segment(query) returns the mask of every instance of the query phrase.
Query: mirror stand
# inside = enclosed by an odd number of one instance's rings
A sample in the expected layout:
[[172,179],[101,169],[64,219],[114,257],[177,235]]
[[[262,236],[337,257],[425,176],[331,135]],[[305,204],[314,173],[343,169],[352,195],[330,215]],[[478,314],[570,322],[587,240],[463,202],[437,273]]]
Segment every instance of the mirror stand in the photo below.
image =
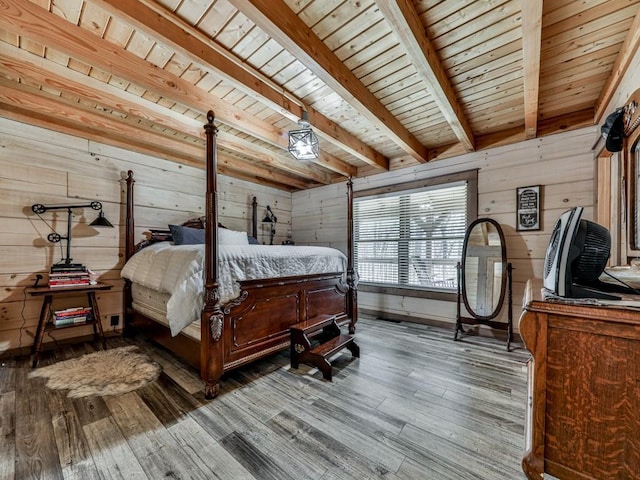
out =
[[[460,335],[466,333],[462,325],[487,325],[492,329],[507,330],[507,351],[509,351],[513,336],[512,291],[512,264],[507,262],[505,237],[500,226],[494,219],[476,219],[467,229],[465,236],[462,255],[462,262],[457,262],[457,304],[454,340],[458,340]],[[507,322],[494,320],[501,312],[506,295],[507,304]],[[466,316],[461,313],[464,304]]]
[[485,320],[473,317],[466,317],[461,315],[461,310],[462,298],[460,281],[462,266],[460,262],[457,263],[458,275],[457,306],[456,319],[456,326],[454,338],[455,342],[459,339],[459,334],[465,334],[463,324],[470,325],[486,325],[492,328],[507,331],[507,351],[510,351],[510,345],[513,339],[513,323],[512,300],[512,263],[507,263],[507,300],[508,304],[507,309],[507,322],[500,322],[489,320]]

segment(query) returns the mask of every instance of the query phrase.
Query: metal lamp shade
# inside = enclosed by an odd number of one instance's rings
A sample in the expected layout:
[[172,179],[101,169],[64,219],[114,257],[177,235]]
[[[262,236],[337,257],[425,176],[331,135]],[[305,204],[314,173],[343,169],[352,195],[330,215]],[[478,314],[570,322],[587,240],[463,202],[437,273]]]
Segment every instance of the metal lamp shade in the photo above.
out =
[[102,210],[99,213],[99,215],[94,221],[90,223],[91,226],[104,227],[108,227],[113,228],[113,226],[110,221],[106,218]]

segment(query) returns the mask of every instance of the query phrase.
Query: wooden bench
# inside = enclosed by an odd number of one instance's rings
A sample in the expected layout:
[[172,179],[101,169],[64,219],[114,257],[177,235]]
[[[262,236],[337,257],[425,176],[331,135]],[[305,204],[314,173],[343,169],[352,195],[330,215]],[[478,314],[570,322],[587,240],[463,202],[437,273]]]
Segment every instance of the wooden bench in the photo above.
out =
[[[315,366],[322,372],[324,379],[332,381],[332,367],[328,358],[344,348],[349,349],[353,357],[359,357],[359,348],[351,335],[342,334],[335,315],[320,315],[294,325],[290,327],[291,339],[291,368],[298,368],[300,363],[304,363]],[[313,334],[317,334],[320,340],[319,344],[313,346],[309,337]],[[316,332],[322,329],[321,333]]]

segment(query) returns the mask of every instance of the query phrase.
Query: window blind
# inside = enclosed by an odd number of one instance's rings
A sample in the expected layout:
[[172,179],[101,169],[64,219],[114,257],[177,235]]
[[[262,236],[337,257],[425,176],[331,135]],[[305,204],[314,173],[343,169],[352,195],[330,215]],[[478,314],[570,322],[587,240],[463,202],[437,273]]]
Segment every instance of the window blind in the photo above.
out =
[[463,242],[467,223],[467,182],[452,184],[439,185],[415,191],[396,192],[389,194],[357,198],[354,202],[354,256],[360,282],[391,286],[408,286],[427,289],[457,289],[456,263],[461,259]]

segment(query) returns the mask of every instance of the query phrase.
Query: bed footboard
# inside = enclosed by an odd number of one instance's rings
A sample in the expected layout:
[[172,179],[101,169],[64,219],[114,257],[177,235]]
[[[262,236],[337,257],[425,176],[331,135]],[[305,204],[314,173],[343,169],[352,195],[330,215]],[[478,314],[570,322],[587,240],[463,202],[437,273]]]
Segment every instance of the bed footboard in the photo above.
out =
[[335,314],[340,324],[348,321],[347,299],[348,287],[344,282],[342,273],[324,274],[243,281],[241,285],[241,295],[223,307],[224,317],[221,333],[215,323],[203,324],[203,335],[207,335],[208,347],[201,350],[208,353],[208,358],[202,362],[202,376],[207,384],[206,390],[213,395],[217,394],[217,384],[222,373],[257,359],[289,347],[290,339],[290,326],[321,314]]

